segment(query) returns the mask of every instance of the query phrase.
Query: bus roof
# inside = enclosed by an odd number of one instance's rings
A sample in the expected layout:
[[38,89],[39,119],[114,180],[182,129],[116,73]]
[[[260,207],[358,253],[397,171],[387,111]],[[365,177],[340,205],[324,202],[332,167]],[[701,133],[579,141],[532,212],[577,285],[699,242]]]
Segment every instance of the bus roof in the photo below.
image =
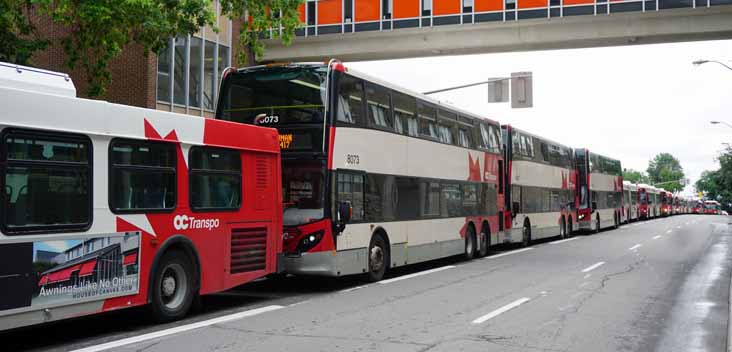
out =
[[[195,145],[206,145],[269,152],[279,152],[278,135],[275,129],[261,127],[143,108],[110,103],[105,101],[77,98],[71,95],[52,92],[45,88],[33,89],[26,84],[8,80],[0,80],[0,104],[3,108],[0,124],[32,129],[61,131],[92,135],[140,139],[154,139],[179,142]],[[58,78],[62,74],[48,75]]]
[[0,62],[0,87],[5,87],[43,93],[74,97],[76,96],[76,90],[72,80],[67,74],[18,65]]

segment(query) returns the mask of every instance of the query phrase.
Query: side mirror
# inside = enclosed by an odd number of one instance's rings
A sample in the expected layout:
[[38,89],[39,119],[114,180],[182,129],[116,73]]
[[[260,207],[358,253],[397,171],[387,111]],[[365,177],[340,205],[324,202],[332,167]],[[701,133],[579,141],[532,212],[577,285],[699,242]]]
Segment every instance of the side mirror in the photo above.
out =
[[353,209],[351,203],[346,201],[347,202],[339,202],[338,207],[338,222],[342,224],[346,224],[347,223],[351,221]]
[[512,209],[511,207],[512,216],[516,216],[520,211],[520,203],[518,202],[512,202]]
[[597,202],[595,201],[593,201],[591,205],[592,207],[592,211],[596,211],[597,209]]

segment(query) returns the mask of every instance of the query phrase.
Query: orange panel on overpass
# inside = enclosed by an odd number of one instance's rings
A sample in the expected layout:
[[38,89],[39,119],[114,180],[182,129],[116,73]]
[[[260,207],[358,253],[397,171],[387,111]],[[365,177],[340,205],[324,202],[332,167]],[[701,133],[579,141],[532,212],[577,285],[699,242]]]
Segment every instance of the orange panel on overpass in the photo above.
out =
[[433,2],[433,7],[434,15],[438,15],[461,14],[461,0],[438,0]]
[[594,1],[592,0],[564,0],[563,5],[567,5],[586,4],[594,4]]
[[318,9],[317,7],[318,23],[319,25],[330,24],[340,24],[342,21],[342,0],[321,0],[317,2]]
[[354,8],[355,14],[355,21],[359,22],[364,21],[378,21],[380,18],[380,0],[355,0],[355,4]]
[[419,0],[398,0],[394,1],[393,8],[393,16],[396,20],[396,18],[408,18],[419,17],[419,6],[420,8]]
[[503,0],[475,0],[475,12],[498,11],[503,10]]
[[300,16],[299,17],[301,22],[304,23],[306,22],[305,8],[305,4],[304,3],[299,6],[298,10],[300,14]]
[[532,8],[542,7],[546,8],[548,5],[548,0],[521,0],[517,1],[519,9]]

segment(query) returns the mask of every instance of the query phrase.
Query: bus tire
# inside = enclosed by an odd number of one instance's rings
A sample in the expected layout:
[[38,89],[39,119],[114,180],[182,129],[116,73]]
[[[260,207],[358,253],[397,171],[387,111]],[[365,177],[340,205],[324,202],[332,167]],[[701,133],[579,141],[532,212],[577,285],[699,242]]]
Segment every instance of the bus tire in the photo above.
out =
[[476,249],[476,239],[475,230],[471,224],[467,229],[465,235],[465,243],[464,256],[465,260],[471,260],[475,257]]
[[596,217],[596,225],[594,231],[594,233],[599,233],[601,229],[601,224],[599,214]]
[[531,229],[529,220],[528,219],[524,221],[524,225],[522,229],[522,247],[528,247],[531,243]]
[[620,214],[616,212],[614,218],[614,229],[615,229],[619,228],[620,224]]
[[153,317],[157,322],[169,322],[183,318],[188,312],[194,300],[194,269],[190,259],[183,251],[177,249],[166,252],[161,258],[152,282],[151,288],[152,292],[151,309]]
[[481,241],[478,255],[480,256],[478,257],[484,257],[488,255],[490,248],[490,232],[489,225],[485,223],[482,227],[481,232]]
[[567,238],[566,225],[565,219],[563,216],[560,221],[560,239],[564,239]]
[[375,282],[379,281],[384,277],[389,261],[389,256],[388,247],[386,241],[381,234],[373,234],[369,247],[368,256],[368,265],[367,280],[370,282]]
[[567,237],[571,237],[574,235],[573,222],[572,217],[569,217],[568,222]]

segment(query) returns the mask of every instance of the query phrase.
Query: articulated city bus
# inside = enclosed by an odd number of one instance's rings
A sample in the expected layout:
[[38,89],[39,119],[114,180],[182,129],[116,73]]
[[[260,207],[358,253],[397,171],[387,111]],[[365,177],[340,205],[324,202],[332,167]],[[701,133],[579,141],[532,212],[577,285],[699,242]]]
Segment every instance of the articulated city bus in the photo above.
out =
[[327,64],[288,64],[260,66],[225,72],[215,118],[248,124],[276,127],[280,134],[284,211],[284,253],[282,259],[288,273],[334,276],[365,273],[371,281],[380,280],[389,268],[463,253],[469,258],[487,253],[489,245],[498,241],[498,235],[503,229],[503,163],[500,127],[498,123],[443,104],[438,101],[354,71],[334,60]]
[[5,191],[0,219],[0,330],[148,304],[156,320],[169,321],[183,317],[199,295],[225,290],[275,272],[277,255],[281,248],[280,157],[277,130],[76,98],[74,85],[66,75],[0,63],[0,181]]
[[704,214],[712,215],[716,215],[720,214],[721,207],[719,202],[718,202],[714,200],[708,200],[704,201]]
[[587,229],[597,232],[606,227],[616,227],[620,225],[622,202],[622,170],[620,161],[593,153],[586,149],[575,149],[575,160],[577,168],[578,187],[579,191],[578,218],[580,229]]
[[507,187],[506,208],[511,214],[510,231],[507,231],[503,242],[520,242],[527,246],[531,240],[556,236],[564,237],[572,233],[576,223],[575,212],[575,192],[576,174],[573,161],[572,149],[568,147],[518,129],[508,125],[503,125],[503,139],[507,165],[506,183]]
[[640,201],[639,197],[638,186],[628,181],[623,181],[623,210],[621,213],[623,222],[628,222],[635,221],[639,219],[639,207]]

